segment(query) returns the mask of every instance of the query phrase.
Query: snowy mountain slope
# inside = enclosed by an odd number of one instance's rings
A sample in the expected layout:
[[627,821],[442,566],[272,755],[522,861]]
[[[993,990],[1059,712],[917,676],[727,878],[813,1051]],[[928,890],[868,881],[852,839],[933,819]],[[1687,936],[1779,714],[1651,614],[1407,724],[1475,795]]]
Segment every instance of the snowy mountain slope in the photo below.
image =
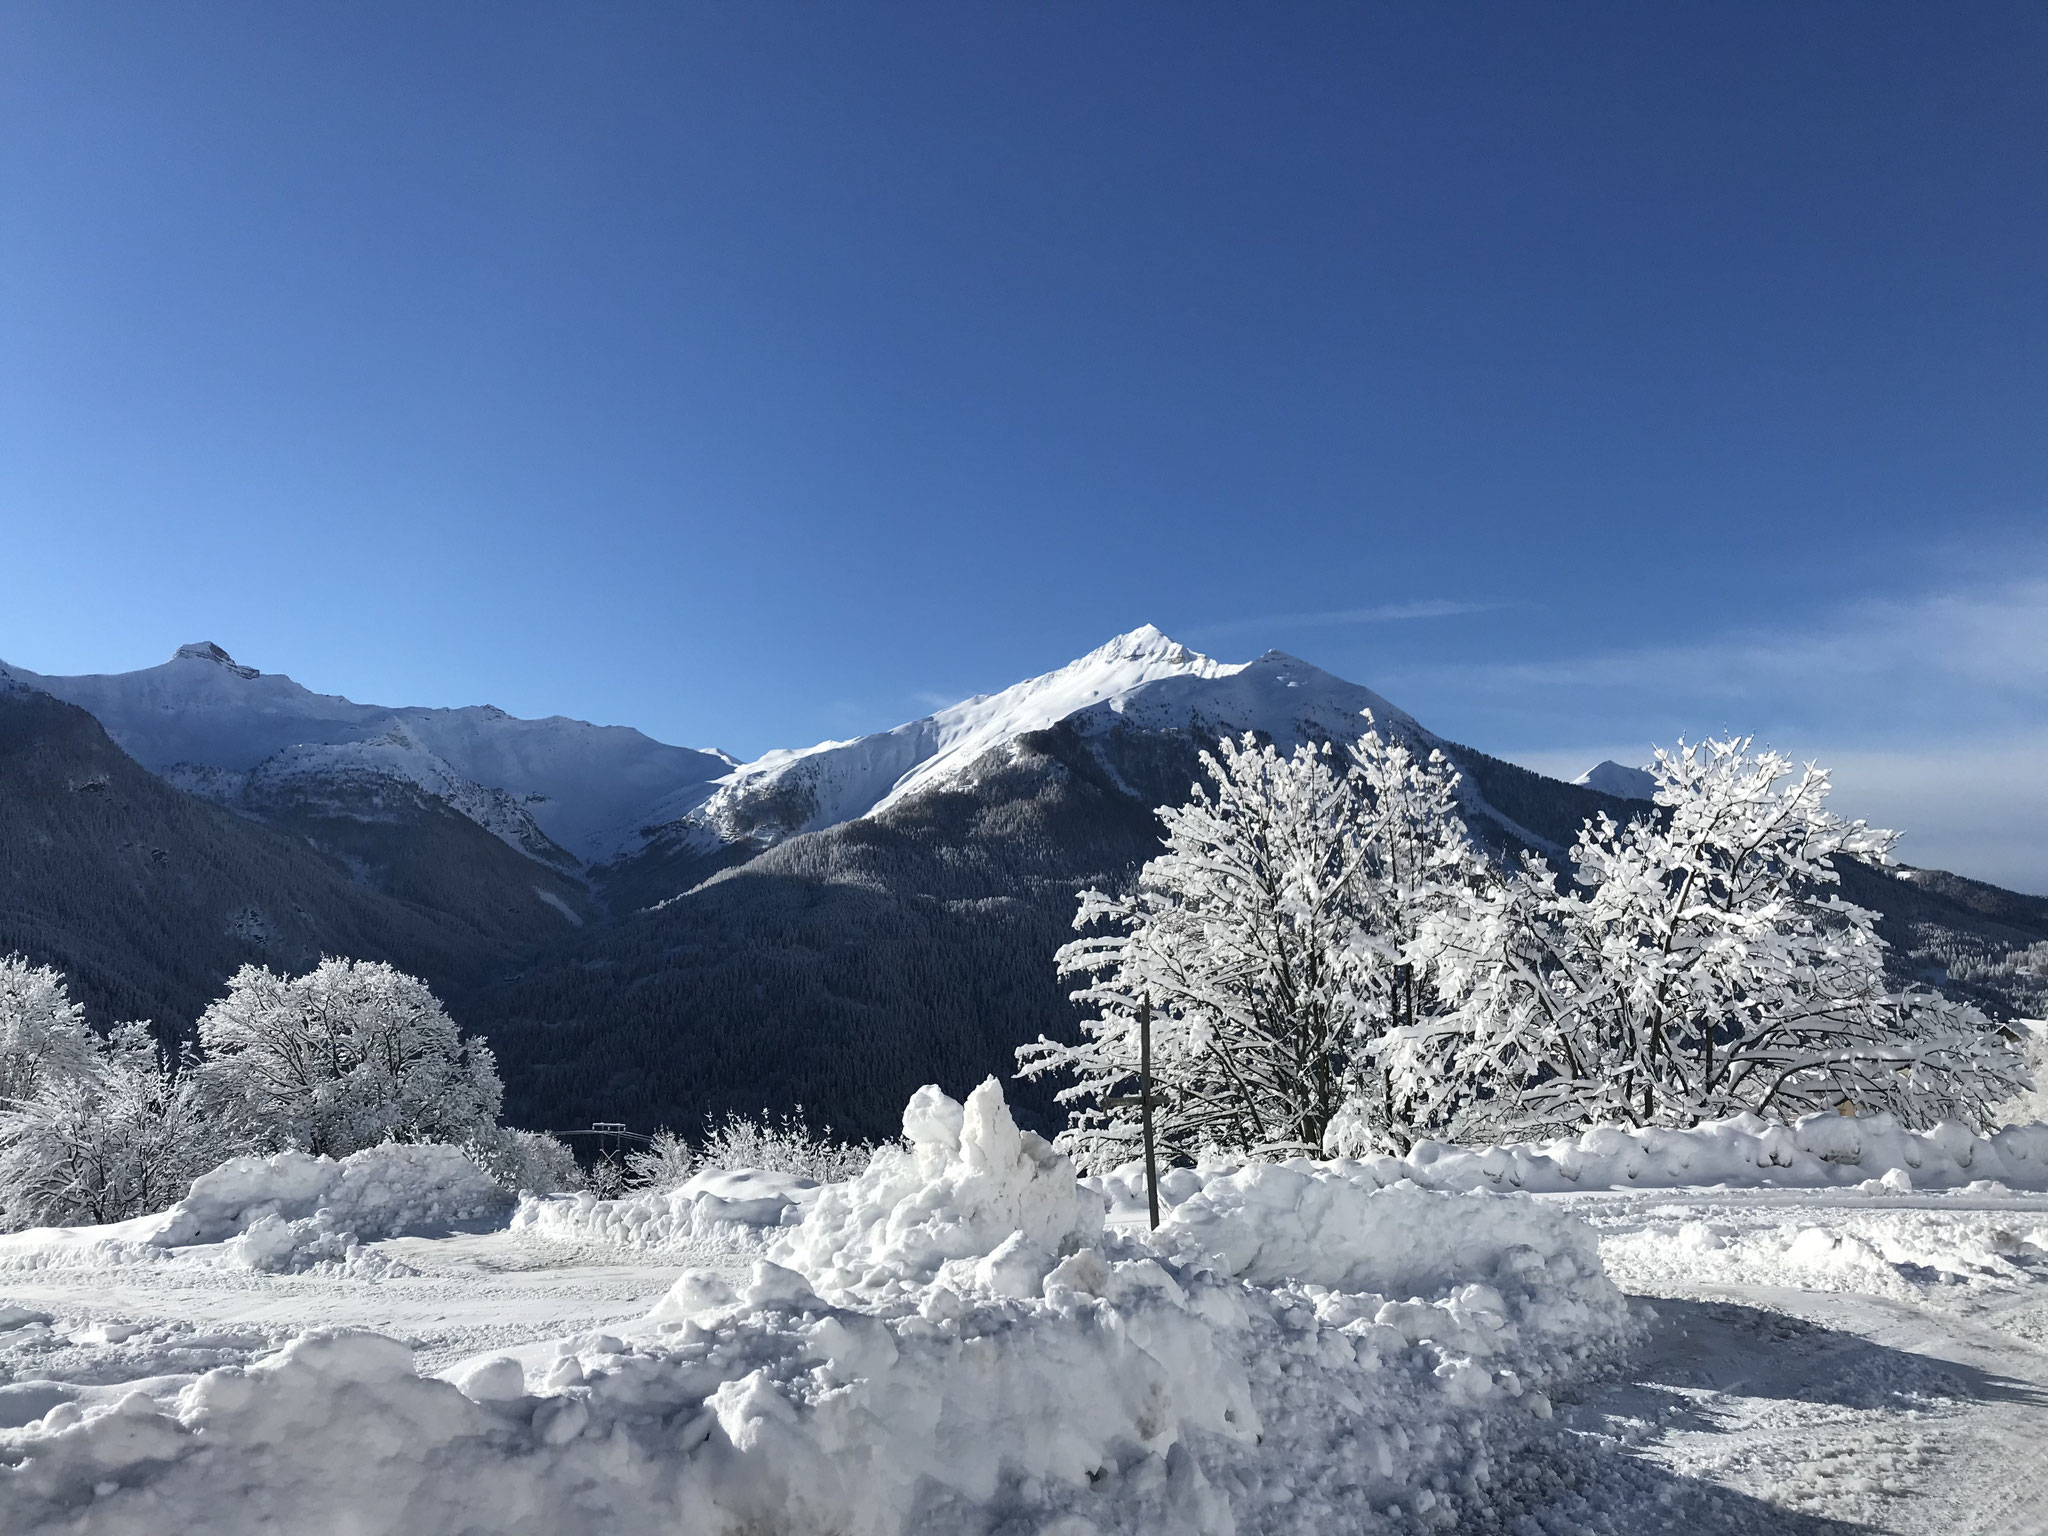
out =
[[236,664],[217,644],[185,645],[164,665],[123,674],[53,677],[0,667],[21,682],[87,709],[136,760],[183,787],[229,805],[258,786],[315,793],[323,775],[358,785],[380,775],[433,794],[523,851],[559,863],[542,845],[552,843],[585,863],[611,858],[659,806],[702,799],[734,763],[723,755],[662,744],[631,728],[600,726],[559,716],[526,721],[489,705],[449,709],[366,705],[309,690],[287,677]]
[[244,962],[301,970],[330,953],[386,960],[429,978],[444,996],[509,971],[535,950],[600,914],[581,884],[522,856],[441,805],[429,804],[402,826],[296,814],[265,825],[183,792],[140,766],[81,708],[0,679],[0,955],[19,951],[64,971],[97,1024],[138,1017],[184,1031]]
[[734,771],[704,807],[703,819],[727,838],[755,837],[765,840],[821,829],[879,812],[960,775],[986,753],[1092,706],[1116,705],[1147,684],[1174,679],[1215,680],[1240,669],[1192,652],[1147,624],[1064,666],[990,695],[978,696],[885,732],[791,751],[775,751]]
[[1067,665],[994,694],[980,696],[883,733],[765,756],[732,772],[702,809],[701,820],[727,840],[750,838],[766,842],[889,811],[909,799],[968,778],[992,752],[1013,748],[1022,737],[1070,721],[1084,736],[1102,736],[1116,728],[1192,735],[1211,745],[1221,735],[1257,731],[1288,747],[1305,740],[1352,740],[1364,730],[1363,713],[1430,745],[1436,741],[1409,716],[1376,694],[1275,650],[1247,663],[1226,663],[1201,655],[1146,624]]
[[1572,783],[1626,800],[1652,800],[1655,792],[1655,779],[1646,769],[1626,767],[1610,759],[1604,761],[1573,779]]

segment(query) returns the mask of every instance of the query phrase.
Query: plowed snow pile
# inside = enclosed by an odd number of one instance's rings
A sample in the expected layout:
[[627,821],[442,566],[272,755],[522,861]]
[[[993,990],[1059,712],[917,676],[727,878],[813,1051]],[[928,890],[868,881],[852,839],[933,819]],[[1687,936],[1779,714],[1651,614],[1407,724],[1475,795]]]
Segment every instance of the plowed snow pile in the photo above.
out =
[[[1615,1190],[1715,1187],[1853,1190],[1871,1195],[2003,1185],[2007,1190],[2048,1190],[2048,1123],[2013,1124],[1981,1137],[1957,1122],[1943,1122],[1923,1131],[1905,1130],[1888,1113],[1856,1117],[1817,1113],[1787,1126],[1744,1114],[1686,1129],[1600,1127],[1547,1142],[1462,1148],[1423,1140],[1405,1158],[1383,1156],[1310,1165],[1371,1190],[1404,1183],[1435,1191],[1495,1190],[1559,1195]],[[1161,1179],[1162,1198],[1169,1206],[1189,1198],[1216,1179],[1236,1176],[1240,1164],[1220,1162],[1168,1171]],[[1132,1163],[1088,1184],[1103,1191],[1115,1211],[1133,1215],[1146,1207],[1142,1164]]]
[[512,1219],[512,1228],[555,1241],[607,1243],[623,1247],[658,1250],[749,1235],[744,1229],[775,1228],[797,1222],[820,1187],[816,1181],[799,1175],[751,1170],[708,1169],[695,1174],[675,1189],[647,1191],[612,1200],[600,1200],[590,1193],[522,1197]]
[[0,1267],[99,1266],[158,1261],[171,1255],[267,1271],[295,1271],[323,1264],[375,1269],[384,1267],[361,1246],[374,1240],[503,1214],[513,1199],[459,1148],[434,1144],[383,1144],[338,1160],[297,1152],[235,1157],[194,1181],[186,1198],[163,1212],[105,1226],[35,1230],[0,1237]]
[[1635,1330],[1583,1224],[1512,1197],[1391,1190],[1315,1165],[1240,1169],[1180,1203],[1153,1243],[1104,1230],[1103,1203],[1043,1140],[1017,1130],[993,1081],[959,1104],[928,1088],[905,1111],[906,1148],[884,1149],[861,1178],[820,1190],[743,1285],[689,1270],[640,1328],[570,1339],[534,1368],[510,1357],[474,1360],[449,1383],[417,1376],[407,1346],[370,1333],[310,1334],[256,1364],[146,1382],[119,1400],[63,1404],[0,1438],[0,1530],[240,1531],[844,1533],[1334,1532],[1389,1518],[1447,1526],[1482,1494],[1505,1453],[1548,1428],[1548,1392],[1603,1365]]

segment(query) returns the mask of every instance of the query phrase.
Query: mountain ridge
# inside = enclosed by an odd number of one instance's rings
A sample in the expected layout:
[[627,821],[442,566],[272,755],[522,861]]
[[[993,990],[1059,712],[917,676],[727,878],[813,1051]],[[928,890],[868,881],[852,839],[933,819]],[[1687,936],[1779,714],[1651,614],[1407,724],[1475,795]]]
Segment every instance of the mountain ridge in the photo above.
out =
[[[79,968],[92,999],[160,997],[172,1025],[188,1025],[206,971],[250,958],[294,964],[330,943],[359,946],[427,977],[461,1021],[497,1046],[515,1119],[557,1129],[601,1118],[688,1128],[705,1114],[802,1104],[851,1133],[884,1136],[907,1093],[929,1080],[962,1094],[1037,1035],[1072,1036],[1078,1017],[1051,968],[1081,885],[1126,883],[1159,846],[1155,807],[1185,800],[1219,734],[1348,745],[1372,721],[1455,764],[1467,826],[1497,859],[1534,849],[1558,861],[1586,817],[1645,815],[1645,802],[1550,778],[1435,735],[1384,697],[1277,650],[1238,664],[1204,657],[1145,625],[1053,671],[873,735],[736,763],[578,722],[524,722],[485,705],[462,711],[387,710],[317,695],[197,645],[167,665],[211,698],[284,701],[284,716],[248,730],[215,719],[217,768],[174,761],[156,773],[114,744],[114,731],[18,670],[0,667],[0,706],[41,699],[52,708],[0,708],[0,728],[50,761],[7,810],[18,835],[72,840],[12,894],[0,884],[0,948]],[[2048,903],[1934,872],[1855,872],[1851,896],[1880,910],[1896,978],[1950,984],[2007,1013],[2031,998],[2031,945],[2048,943]],[[107,834],[62,785],[107,774],[106,753],[119,754],[131,819],[183,829],[181,844],[148,832],[177,867],[234,869],[273,892],[282,858],[320,898],[303,918],[236,906],[228,874],[163,886],[158,906],[117,905],[125,939],[95,934],[95,907],[77,894],[134,888],[137,833]],[[653,774],[592,796],[619,843],[559,841],[560,806],[503,767],[535,740],[555,744],[585,776],[609,746]],[[209,722],[176,719],[177,689],[94,680],[71,691],[112,696],[134,734],[150,708],[173,707],[151,753],[160,760],[202,736]],[[1034,1085],[1016,1085],[1020,1112],[1049,1127],[1058,1112]],[[277,745],[278,733],[302,732],[309,712],[333,741]],[[498,759],[456,730],[448,719],[498,735]]]

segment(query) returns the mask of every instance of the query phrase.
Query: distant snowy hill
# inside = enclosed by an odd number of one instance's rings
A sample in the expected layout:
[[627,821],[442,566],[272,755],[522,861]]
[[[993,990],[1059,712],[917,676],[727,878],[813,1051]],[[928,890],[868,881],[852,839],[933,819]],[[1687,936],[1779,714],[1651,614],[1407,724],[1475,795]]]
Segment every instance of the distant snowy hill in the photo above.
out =
[[1646,769],[1626,767],[1609,759],[1604,761],[1575,778],[1571,782],[1626,800],[1653,800],[1655,791],[1655,779]]
[[19,681],[88,710],[131,757],[181,787],[234,808],[260,810],[282,796],[342,798],[361,807],[363,790],[379,781],[407,785],[441,801],[542,862],[599,862],[631,843],[645,820],[694,797],[699,803],[734,764],[722,755],[662,744],[631,728],[599,726],[559,716],[527,721],[488,705],[446,709],[374,706],[313,692],[288,678],[239,664],[216,644],[187,644],[161,666],[114,675],[44,676],[0,666]]

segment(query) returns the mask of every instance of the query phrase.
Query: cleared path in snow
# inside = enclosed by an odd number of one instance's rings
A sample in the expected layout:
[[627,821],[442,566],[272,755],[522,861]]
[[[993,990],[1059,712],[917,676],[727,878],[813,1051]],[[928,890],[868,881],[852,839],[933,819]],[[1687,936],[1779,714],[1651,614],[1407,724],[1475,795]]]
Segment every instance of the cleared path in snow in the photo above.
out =
[[2048,1201],[2036,1196],[1936,1196],[1886,1200],[1797,1192],[1672,1192],[1578,1197],[1569,1203],[1601,1229],[1609,1271],[1656,1312],[1656,1324],[1628,1376],[1561,1410],[1587,1445],[1673,1474],[1684,1490],[1663,1500],[1671,1527],[1701,1536],[1740,1531],[1862,1531],[1949,1536],[2039,1536],[2048,1531],[2048,1247]]

